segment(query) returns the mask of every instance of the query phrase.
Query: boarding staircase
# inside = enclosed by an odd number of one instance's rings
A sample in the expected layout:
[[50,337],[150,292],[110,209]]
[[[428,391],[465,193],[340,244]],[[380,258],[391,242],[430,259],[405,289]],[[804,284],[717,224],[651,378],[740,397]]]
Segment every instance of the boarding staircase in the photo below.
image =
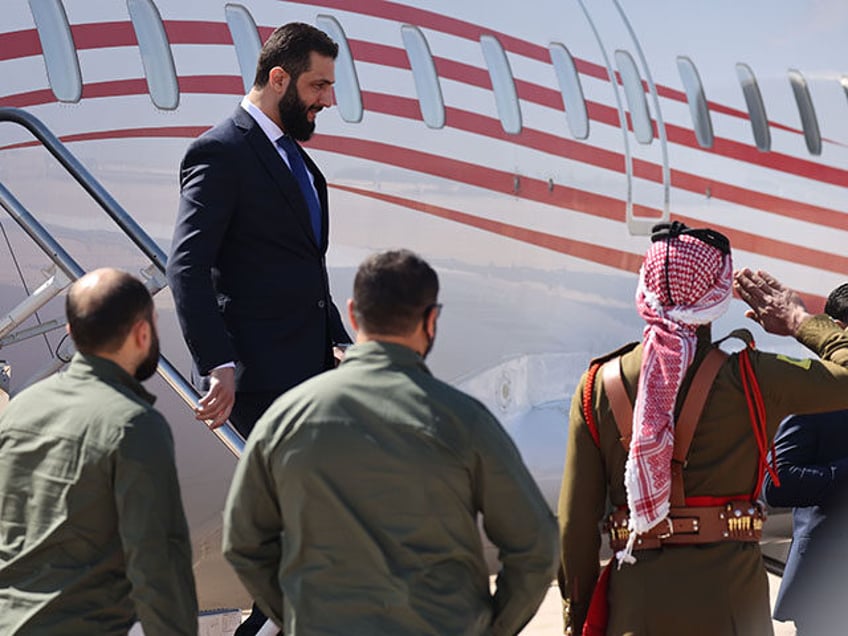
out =
[[[86,273],[46,228],[30,213],[4,184],[0,181],[0,205],[53,263],[46,273],[46,281],[5,315],[0,314],[0,349],[65,326],[64,319],[55,319],[24,329],[18,328],[47,303],[66,289],[69,284]],[[141,272],[146,286],[153,296],[167,286],[165,275],[166,256],[162,250],[41,120],[25,110],[3,106],[0,110],[0,122],[9,122],[27,129],[54,157],[135,245],[151,264]],[[200,395],[164,356],[160,356],[157,372],[171,389],[192,409],[197,403]],[[59,348],[53,360],[26,383],[31,383],[48,376],[62,367],[73,356],[73,344],[67,338]],[[213,432],[236,457],[240,456],[245,441],[228,421]],[[8,400],[10,368],[7,363],[0,361],[0,411]]]

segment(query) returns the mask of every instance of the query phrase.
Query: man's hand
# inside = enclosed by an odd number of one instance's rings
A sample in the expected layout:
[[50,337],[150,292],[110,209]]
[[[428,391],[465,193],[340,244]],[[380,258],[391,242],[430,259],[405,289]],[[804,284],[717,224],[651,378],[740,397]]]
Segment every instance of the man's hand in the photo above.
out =
[[333,348],[334,363],[334,367],[338,367],[344,359],[348,345],[335,345]]
[[734,290],[752,309],[745,311],[745,316],[758,323],[768,332],[773,334],[795,336],[801,323],[810,316],[798,294],[792,290],[787,288],[765,271],[753,272],[747,268],[734,272]]
[[231,412],[235,399],[235,387],[234,368],[230,367],[216,368],[210,372],[210,386],[208,392],[199,400],[195,411],[197,419],[206,421],[211,429],[217,428],[226,422]]

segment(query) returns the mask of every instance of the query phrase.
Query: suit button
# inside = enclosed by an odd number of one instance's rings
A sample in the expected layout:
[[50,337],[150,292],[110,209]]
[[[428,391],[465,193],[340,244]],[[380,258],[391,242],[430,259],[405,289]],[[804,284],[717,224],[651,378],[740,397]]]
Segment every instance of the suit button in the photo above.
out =
[[323,309],[324,309],[326,304],[324,300],[319,300],[317,304],[318,308]]

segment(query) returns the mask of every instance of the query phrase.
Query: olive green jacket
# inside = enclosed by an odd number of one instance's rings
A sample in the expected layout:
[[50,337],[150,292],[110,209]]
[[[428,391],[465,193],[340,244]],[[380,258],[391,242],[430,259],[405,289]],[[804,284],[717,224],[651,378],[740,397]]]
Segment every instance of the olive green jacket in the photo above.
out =
[[[418,353],[398,344],[370,342],[352,347],[339,368],[316,377],[283,394],[257,423],[237,468],[225,511],[224,552],[260,608],[292,636],[335,635],[444,635],[515,634],[533,616],[554,576],[557,562],[556,521],[506,432],[481,403],[431,376]],[[477,517],[499,551],[503,565],[492,597]]]
[[[637,563],[612,570],[609,589],[610,619],[608,634],[662,635],[731,634],[750,636],[772,633],[767,582],[758,544],[721,543],[708,545],[678,546],[636,552]],[[566,629],[580,633],[599,571],[600,522],[614,507],[627,507],[623,474],[627,453],[622,444],[599,373],[594,388],[592,406],[600,437],[600,449],[592,439],[581,408],[585,379],[584,373],[572,401],[565,467],[558,509],[561,545],[560,586],[563,598]],[[741,382],[738,354],[731,354],[717,374],[693,438],[684,475],[685,496],[751,496],[756,486],[759,455]],[[823,360],[798,360],[754,350],[749,355],[764,398],[769,439],[773,438],[779,424],[788,414],[848,408],[848,336],[828,316],[816,316],[803,323],[797,338]],[[632,403],[635,399],[641,362],[641,345],[621,356],[621,373]],[[693,372],[710,348],[709,329],[701,328],[695,360],[678,395],[678,409],[682,403]]]
[[152,406],[153,397],[133,378],[113,362],[94,356],[76,354],[67,370],[30,387],[12,399],[0,418],[0,634],[83,636],[125,634],[136,619],[140,620],[147,636],[197,634],[197,604],[188,531],[180,497],[171,432],[165,419]]

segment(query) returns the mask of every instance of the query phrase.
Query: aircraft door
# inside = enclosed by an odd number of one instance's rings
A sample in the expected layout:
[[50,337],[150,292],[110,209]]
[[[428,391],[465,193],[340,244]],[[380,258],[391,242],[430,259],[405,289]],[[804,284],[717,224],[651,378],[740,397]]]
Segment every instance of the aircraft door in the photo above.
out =
[[654,223],[669,220],[670,174],[668,162],[667,142],[657,90],[636,34],[618,0],[597,0],[589,3],[584,0],[577,0],[592,27],[604,56],[607,72],[616,96],[616,105],[622,132],[627,179],[626,219],[628,231],[633,235],[647,235]]

